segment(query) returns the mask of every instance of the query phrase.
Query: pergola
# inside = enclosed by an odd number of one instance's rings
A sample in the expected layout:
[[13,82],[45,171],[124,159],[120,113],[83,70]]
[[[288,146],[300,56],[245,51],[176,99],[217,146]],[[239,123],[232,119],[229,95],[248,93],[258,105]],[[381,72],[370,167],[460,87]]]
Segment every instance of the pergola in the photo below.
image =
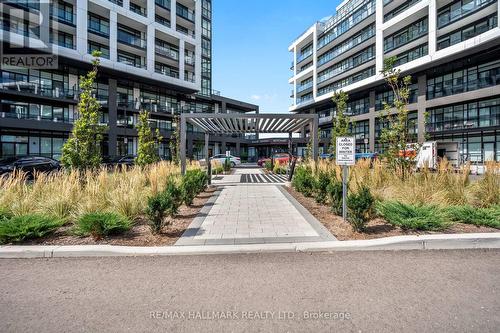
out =
[[230,135],[235,134],[269,133],[273,134],[282,133],[289,133],[290,141],[293,133],[302,131],[303,127],[310,126],[310,133],[312,140],[312,156],[316,161],[318,157],[318,132],[319,118],[317,114],[240,114],[236,113],[218,114],[208,114],[202,113],[198,114],[182,113],[180,120],[180,147],[181,169],[183,175],[186,170],[186,140],[187,122],[201,129],[205,132],[205,155],[208,159],[208,154],[209,138],[210,134],[226,134]]

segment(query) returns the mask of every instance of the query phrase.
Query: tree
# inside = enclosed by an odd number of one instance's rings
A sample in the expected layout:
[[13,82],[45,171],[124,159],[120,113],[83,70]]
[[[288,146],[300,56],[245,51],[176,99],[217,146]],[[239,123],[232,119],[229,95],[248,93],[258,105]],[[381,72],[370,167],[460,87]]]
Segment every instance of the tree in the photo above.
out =
[[385,58],[383,68],[381,72],[386,82],[392,90],[393,96],[393,103],[384,102],[384,116],[387,122],[387,126],[382,129],[380,137],[380,142],[385,148],[383,155],[387,160],[391,168],[399,174],[403,181],[412,166],[415,156],[414,152],[418,150],[417,144],[408,145],[413,139],[410,133],[410,127],[414,126],[414,121],[408,121],[408,115],[409,113],[408,108],[410,93],[411,76],[406,76],[401,79],[401,71],[394,68],[396,57]]
[[162,139],[157,128],[154,134],[149,124],[150,113],[144,110],[140,112],[140,113],[137,125],[136,127],[138,132],[138,154],[136,158],[136,164],[140,166],[144,166],[150,164],[155,163],[159,161],[159,145]]
[[80,92],[77,113],[77,119],[74,124],[70,137],[63,146],[61,162],[65,167],[79,169],[87,169],[99,167],[102,159],[101,152],[101,141],[106,127],[99,124],[100,116],[99,110],[100,106],[93,93],[94,86],[98,72],[98,68],[100,64],[99,58],[102,53],[98,51],[94,51],[91,55],[95,58],[92,61],[92,70],[85,75],[80,77]]
[[178,116],[174,116],[172,125],[173,129],[172,135],[171,136],[169,145],[171,157],[172,162],[176,165],[180,165],[180,144],[179,133],[180,129],[179,122],[179,118]]
[[332,128],[331,137],[330,152],[334,155],[336,152],[336,138],[349,135],[349,126],[351,122],[350,117],[346,114],[347,108],[348,94],[343,91],[339,91],[338,93],[335,93],[332,99],[336,106],[336,113],[332,120]]

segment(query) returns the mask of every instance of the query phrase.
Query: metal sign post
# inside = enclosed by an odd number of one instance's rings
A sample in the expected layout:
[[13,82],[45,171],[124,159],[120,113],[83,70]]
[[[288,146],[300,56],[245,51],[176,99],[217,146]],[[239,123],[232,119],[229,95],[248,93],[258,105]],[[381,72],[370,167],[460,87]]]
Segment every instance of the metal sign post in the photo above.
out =
[[336,140],[336,164],[342,166],[343,172],[342,178],[343,198],[343,218],[345,222],[347,219],[347,194],[348,190],[347,186],[348,178],[348,167],[355,164],[355,137],[338,137]]

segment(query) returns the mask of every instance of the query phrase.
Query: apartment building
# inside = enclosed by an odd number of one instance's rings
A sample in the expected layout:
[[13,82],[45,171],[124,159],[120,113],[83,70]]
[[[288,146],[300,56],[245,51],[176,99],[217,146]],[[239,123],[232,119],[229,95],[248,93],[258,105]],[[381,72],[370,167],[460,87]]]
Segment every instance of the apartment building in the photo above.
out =
[[463,159],[479,163],[489,160],[500,161],[500,30],[498,26],[500,7],[499,0],[349,0],[342,3],[337,7],[334,15],[321,20],[310,27],[288,47],[294,58],[291,65],[292,77],[288,80],[292,87],[290,112],[320,114],[321,140],[324,150],[328,144],[331,131],[331,121],[335,114],[335,107],[331,100],[335,91],[343,90],[349,94],[348,111],[353,121],[350,132],[355,136],[357,152],[374,152],[384,150],[378,139],[387,122],[382,115],[383,102],[392,102],[393,94],[384,82],[381,73],[385,57],[397,57],[396,65],[404,75],[411,75],[412,79],[409,110],[414,140],[422,142],[427,137],[434,140],[459,142]]
[[[2,65],[0,87],[0,157],[19,155],[39,155],[60,158],[62,145],[68,137],[75,119],[78,95],[79,77],[89,71],[93,50],[100,50],[102,55],[95,93],[101,106],[102,116],[101,122],[109,127],[102,146],[105,156],[135,155],[137,150],[137,132],[135,128],[140,110],[151,111],[151,127],[159,129],[164,139],[159,150],[163,158],[170,158],[169,141],[173,128],[173,117],[183,112],[229,113],[234,112],[259,112],[258,106],[220,96],[219,92],[212,90],[212,0],[9,0],[0,2],[2,51],[15,49],[15,53],[35,54],[39,51],[39,42],[47,40],[46,50],[57,57],[57,68],[43,68]],[[211,148],[213,154],[228,150],[244,155],[246,138],[237,136],[212,137]],[[188,127],[188,157],[203,158],[204,137],[198,128]]]

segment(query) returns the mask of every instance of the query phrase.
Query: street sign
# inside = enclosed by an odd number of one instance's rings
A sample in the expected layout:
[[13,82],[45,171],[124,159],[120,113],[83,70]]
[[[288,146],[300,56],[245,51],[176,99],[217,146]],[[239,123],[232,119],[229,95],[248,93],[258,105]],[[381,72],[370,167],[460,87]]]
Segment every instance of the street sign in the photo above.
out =
[[226,157],[230,157],[231,155],[230,156],[231,152],[232,151],[226,151]]
[[336,155],[335,157],[337,165],[341,165],[346,166],[355,165],[355,141],[354,137],[338,137],[336,140]]

